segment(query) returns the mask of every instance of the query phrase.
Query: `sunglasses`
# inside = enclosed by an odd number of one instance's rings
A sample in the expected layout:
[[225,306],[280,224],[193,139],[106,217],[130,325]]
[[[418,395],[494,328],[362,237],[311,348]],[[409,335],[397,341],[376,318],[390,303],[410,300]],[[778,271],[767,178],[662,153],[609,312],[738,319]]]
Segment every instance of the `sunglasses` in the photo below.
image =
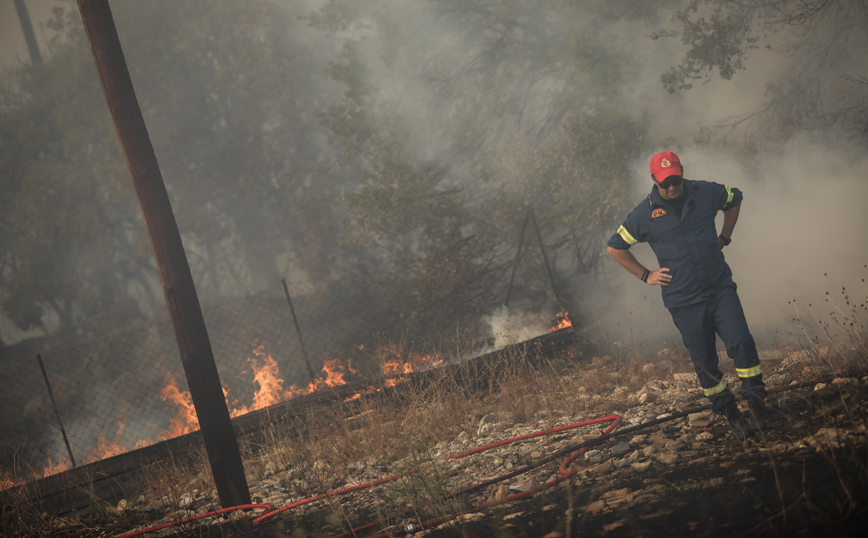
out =
[[655,181],[657,186],[664,190],[669,188],[671,185],[676,187],[681,185],[683,180],[683,176],[669,176],[664,180],[660,182]]

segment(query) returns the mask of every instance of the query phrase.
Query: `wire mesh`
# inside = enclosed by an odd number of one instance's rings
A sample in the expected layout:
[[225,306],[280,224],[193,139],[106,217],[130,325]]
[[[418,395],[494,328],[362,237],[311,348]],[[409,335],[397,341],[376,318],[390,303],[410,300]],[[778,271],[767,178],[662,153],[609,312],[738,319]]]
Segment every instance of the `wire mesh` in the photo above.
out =
[[[54,399],[53,405],[36,357],[20,357],[10,361],[5,369],[8,389],[0,393],[0,431],[4,432],[0,449],[0,485],[12,485],[12,477],[49,475],[76,466],[139,448],[198,429],[171,322],[151,325],[146,330],[117,335],[109,339],[43,352],[41,356]],[[283,287],[232,301],[202,307],[215,360],[232,417],[312,391],[328,375],[348,374],[352,366],[340,353],[370,339],[377,326],[377,309],[365,294],[347,294],[296,283],[288,285],[296,317],[295,322]]]

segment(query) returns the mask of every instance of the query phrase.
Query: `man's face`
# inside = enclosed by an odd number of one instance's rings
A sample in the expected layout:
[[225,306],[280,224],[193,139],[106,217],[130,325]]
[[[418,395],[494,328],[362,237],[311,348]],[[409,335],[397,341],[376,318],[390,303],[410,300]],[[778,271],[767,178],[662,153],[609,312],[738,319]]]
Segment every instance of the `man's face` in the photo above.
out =
[[666,200],[674,200],[680,198],[683,193],[683,181],[681,176],[670,176],[660,183],[655,180],[655,185],[661,197]]

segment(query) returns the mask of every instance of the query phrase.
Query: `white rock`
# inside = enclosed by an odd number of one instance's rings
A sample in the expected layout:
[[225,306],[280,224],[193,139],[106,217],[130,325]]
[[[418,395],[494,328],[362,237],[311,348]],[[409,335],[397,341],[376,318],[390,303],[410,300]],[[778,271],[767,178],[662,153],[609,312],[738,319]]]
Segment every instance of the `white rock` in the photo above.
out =
[[185,492],[181,497],[178,506],[182,509],[187,509],[191,507],[194,503],[194,499],[191,493]]
[[634,470],[639,471],[644,471],[651,467],[652,463],[652,459],[651,461],[650,459],[643,462],[640,462],[632,463],[631,466]]
[[698,434],[697,434],[695,438],[696,442],[702,442],[709,441],[713,440],[714,436],[709,432],[702,432]]

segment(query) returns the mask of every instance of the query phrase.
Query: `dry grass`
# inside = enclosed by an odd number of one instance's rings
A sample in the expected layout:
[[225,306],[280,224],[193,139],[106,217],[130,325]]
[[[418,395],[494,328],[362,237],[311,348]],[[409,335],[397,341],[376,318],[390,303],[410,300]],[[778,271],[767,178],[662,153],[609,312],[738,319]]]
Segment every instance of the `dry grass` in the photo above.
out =
[[[467,507],[460,499],[446,496],[455,489],[455,470],[436,463],[456,451],[456,439],[467,438],[467,449],[480,443],[477,430],[487,421],[534,425],[547,419],[582,416],[592,418],[636,406],[634,395],[652,380],[671,380],[673,374],[693,371],[685,351],[664,349],[654,357],[644,357],[626,348],[609,348],[594,356],[581,356],[581,348],[538,354],[519,345],[489,361],[473,361],[427,372],[423,382],[407,381],[395,387],[312,410],[289,427],[273,425],[261,432],[256,441],[240,440],[248,482],[279,481],[287,498],[302,499],[341,487],[351,479],[359,483],[414,468],[421,472],[370,492],[344,498],[336,497],[294,514],[296,526],[312,518],[333,528],[351,528],[354,521],[376,519],[408,506],[426,506],[424,513],[409,514],[407,521],[453,513]],[[833,509],[817,495],[806,471],[801,491],[794,497],[778,474],[788,472],[778,459],[778,442],[763,438],[769,464],[774,473],[778,498],[768,520],[791,525],[794,510],[806,510],[817,523],[829,518],[844,520],[865,509],[862,495],[854,489],[868,483],[868,464],[865,457],[865,387],[840,392],[840,402],[818,404],[806,393],[788,398],[801,413],[786,417],[793,431],[818,432],[824,428],[841,429],[843,424],[863,424],[861,439],[841,435],[832,446],[827,439],[817,438],[818,452],[834,470],[839,500]],[[795,333],[775,352],[777,365],[793,359],[791,375],[797,380],[810,379],[820,372],[838,374],[868,362],[866,300],[853,301],[844,289],[838,302],[829,297],[829,315],[815,317],[810,304],[806,322],[793,302]],[[144,495],[162,520],[184,517],[183,498],[192,488],[207,491],[213,487],[206,456],[200,452],[192,461],[171,460],[148,469]],[[29,511],[27,487],[3,490],[0,534],[7,536],[66,536],[49,516]],[[219,508],[214,500],[189,506],[196,514]],[[572,515],[578,492],[571,483],[564,495]],[[390,355],[394,346],[371,351],[372,360]],[[116,523],[123,514],[107,513]],[[800,352],[811,360],[795,361]]]

